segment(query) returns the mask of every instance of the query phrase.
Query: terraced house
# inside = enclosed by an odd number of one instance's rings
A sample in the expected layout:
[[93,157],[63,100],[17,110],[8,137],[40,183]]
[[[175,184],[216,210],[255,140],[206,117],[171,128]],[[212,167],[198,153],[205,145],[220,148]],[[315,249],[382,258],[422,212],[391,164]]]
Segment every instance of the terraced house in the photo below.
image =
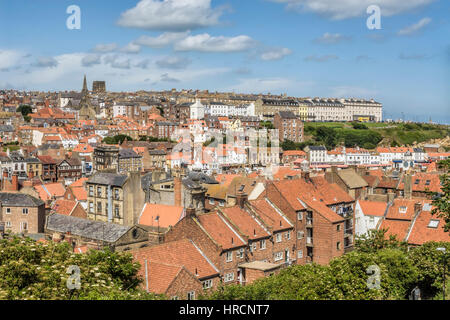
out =
[[123,175],[112,173],[102,173],[100,172],[95,174],[86,182],[88,210],[88,219],[114,223],[122,225],[131,226],[138,222],[139,216],[144,205],[145,195],[141,185],[140,173],[130,173],[127,175]]

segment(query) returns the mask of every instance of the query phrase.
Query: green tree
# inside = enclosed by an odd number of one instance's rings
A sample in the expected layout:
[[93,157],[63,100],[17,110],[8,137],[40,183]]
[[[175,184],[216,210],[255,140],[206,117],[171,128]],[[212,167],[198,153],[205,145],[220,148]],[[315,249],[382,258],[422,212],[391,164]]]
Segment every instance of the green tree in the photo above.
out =
[[450,167],[450,159],[448,159],[443,161],[439,162],[439,167],[445,170],[446,173],[441,176],[440,177],[442,193],[434,193],[434,199],[432,203],[435,207],[432,211],[432,214],[437,216],[443,219],[446,223],[444,228],[447,233],[450,229],[450,177],[448,174]]
[[[73,253],[68,243],[56,243],[50,242],[45,244],[37,243],[30,239],[15,238],[0,241],[0,299],[17,300],[25,299],[40,300],[98,299],[152,299],[159,298],[138,288],[141,280],[137,275],[140,265],[134,262],[130,254],[115,253],[108,251],[100,251],[92,250],[85,254],[77,254]],[[80,289],[70,290],[66,284],[71,274],[67,274],[69,266],[77,266],[80,271]]]

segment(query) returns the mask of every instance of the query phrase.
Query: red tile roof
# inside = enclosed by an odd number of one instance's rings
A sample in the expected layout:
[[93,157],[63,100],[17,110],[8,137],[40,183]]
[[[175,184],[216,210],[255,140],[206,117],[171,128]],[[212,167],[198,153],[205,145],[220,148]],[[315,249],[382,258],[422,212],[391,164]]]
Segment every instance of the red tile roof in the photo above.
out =
[[369,201],[359,200],[359,203],[364,215],[378,216],[380,217],[384,216],[387,207],[387,203],[385,202]]
[[[410,234],[408,238],[408,243],[416,245],[421,245],[425,243],[430,241],[443,242],[450,242],[450,234],[444,231],[444,227],[445,223],[444,220],[435,215],[431,215],[431,210],[427,211],[422,211],[417,218],[414,223],[411,230]],[[429,222],[433,220],[438,221],[437,227],[431,226]]]
[[283,230],[289,228],[293,226],[292,222],[290,222],[288,218],[283,216],[272,206],[268,199],[257,200],[249,201],[249,203],[252,208],[258,216],[258,217],[262,219],[264,223],[270,227],[275,231]]
[[141,213],[138,223],[142,225],[166,228],[169,228],[170,226],[174,226],[182,219],[184,211],[183,207],[174,206],[170,205],[154,204],[146,203]]
[[198,220],[202,226],[211,237],[225,250],[233,248],[240,247],[246,245],[245,240],[234,230],[230,224],[226,222],[224,218],[221,217],[215,212],[211,213],[198,216]]
[[199,278],[211,277],[219,273],[218,269],[209,261],[201,250],[191,241],[187,239],[177,241],[169,242],[159,245],[151,247],[138,249],[131,252],[135,260],[141,264],[141,269],[144,265],[146,260],[153,262],[163,263],[172,265],[183,266],[193,274],[197,274]]
[[58,199],[53,205],[51,208],[52,210],[53,211],[59,214],[70,216],[70,215],[78,203],[75,201],[60,199]]
[[251,239],[256,239],[270,236],[270,233],[265,230],[249,213],[242,209],[238,206],[233,206],[235,207],[226,208],[222,210],[226,217],[242,232]]

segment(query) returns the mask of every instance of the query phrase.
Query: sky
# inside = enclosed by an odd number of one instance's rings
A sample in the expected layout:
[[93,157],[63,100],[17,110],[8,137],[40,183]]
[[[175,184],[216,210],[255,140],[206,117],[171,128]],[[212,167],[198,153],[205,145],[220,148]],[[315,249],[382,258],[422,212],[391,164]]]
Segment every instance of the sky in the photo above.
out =
[[[81,90],[83,74],[90,84],[95,80],[106,80],[108,91],[121,91],[187,89],[242,93],[269,93],[300,97],[337,97],[374,99],[384,104],[384,117],[389,118],[450,123],[450,0],[163,0],[125,0],[117,1],[95,0],[0,0],[0,89],[41,90],[50,91]],[[380,10],[380,29],[368,28],[367,21],[373,22],[372,11],[366,12],[370,5],[377,5]],[[67,10],[74,5],[80,9],[79,19],[73,19],[74,10]],[[71,25],[80,20],[79,28],[67,27]]]

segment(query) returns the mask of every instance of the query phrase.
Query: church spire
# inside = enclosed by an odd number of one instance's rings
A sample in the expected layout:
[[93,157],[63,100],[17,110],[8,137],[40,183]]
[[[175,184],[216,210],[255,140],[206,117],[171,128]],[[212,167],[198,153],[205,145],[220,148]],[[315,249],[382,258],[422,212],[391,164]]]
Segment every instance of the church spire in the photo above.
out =
[[86,75],[84,75],[83,87],[82,92],[83,95],[87,95],[88,91],[87,84]]

